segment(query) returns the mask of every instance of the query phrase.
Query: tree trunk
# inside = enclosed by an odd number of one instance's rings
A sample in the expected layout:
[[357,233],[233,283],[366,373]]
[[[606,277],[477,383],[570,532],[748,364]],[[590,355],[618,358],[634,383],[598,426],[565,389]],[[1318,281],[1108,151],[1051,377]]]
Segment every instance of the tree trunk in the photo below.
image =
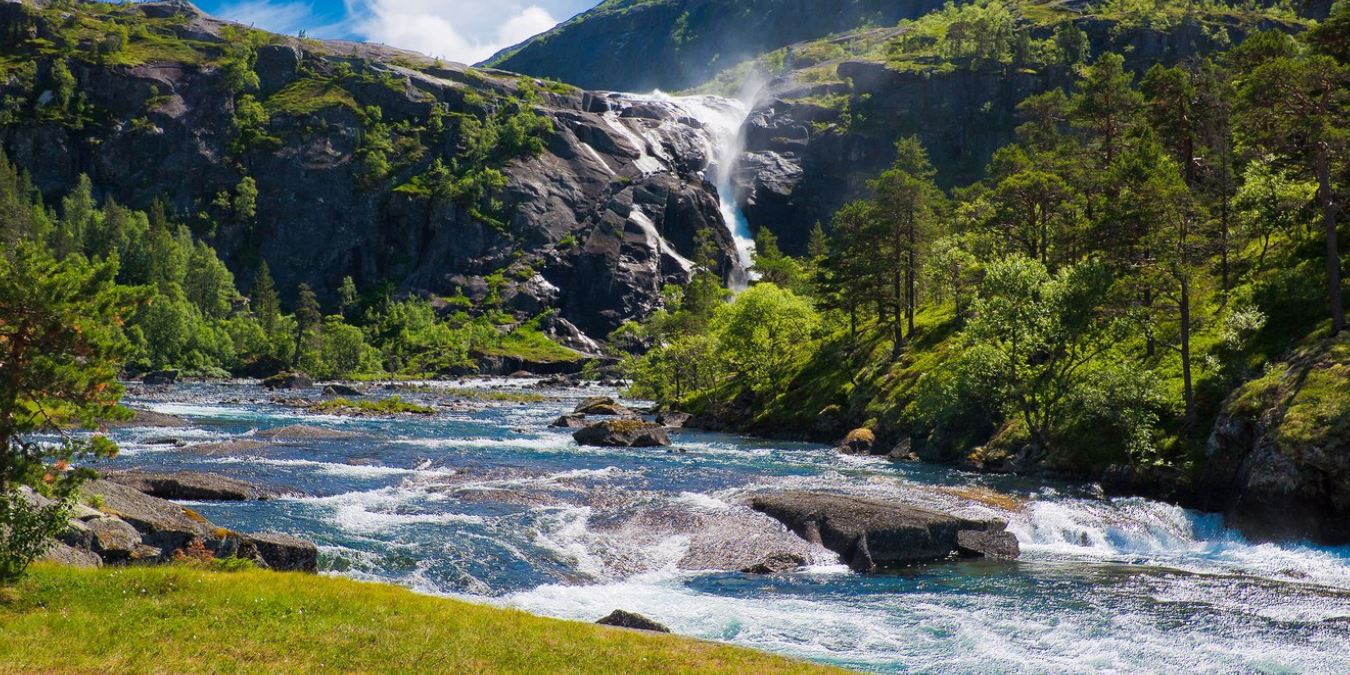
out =
[[1183,374],[1184,392],[1185,417],[1188,424],[1194,421],[1195,411],[1191,361],[1190,339],[1191,335],[1191,315],[1189,285],[1189,280],[1182,278],[1180,285],[1180,296],[1179,300],[1180,318],[1180,348]]
[[1345,319],[1342,301],[1340,265],[1338,248],[1336,220],[1337,210],[1330,180],[1330,163],[1327,149],[1324,144],[1319,150],[1317,158],[1317,170],[1320,196],[1323,207],[1323,219],[1326,241],[1326,262],[1332,318],[1332,334],[1336,335],[1345,329]]

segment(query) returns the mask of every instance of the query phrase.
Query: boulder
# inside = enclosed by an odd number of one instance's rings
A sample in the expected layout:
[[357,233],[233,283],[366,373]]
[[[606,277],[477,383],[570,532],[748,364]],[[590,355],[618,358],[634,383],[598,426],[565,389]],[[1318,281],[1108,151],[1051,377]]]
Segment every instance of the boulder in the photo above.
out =
[[610,397],[592,397],[584,400],[574,409],[574,414],[629,417],[633,416],[633,412]]
[[808,492],[783,492],[755,495],[750,500],[751,507],[778,520],[799,536],[836,552],[853,569],[861,572],[944,559],[959,551],[981,556],[986,550],[1004,553],[1011,549],[1006,539],[966,540],[970,547],[963,550],[958,539],[960,532],[1005,533],[1006,521],[977,521],[917,507],[828,493]]
[[876,438],[874,432],[867,428],[858,428],[849,432],[839,444],[838,451],[845,454],[868,455],[873,454],[873,450],[876,444]]
[[663,447],[671,444],[665,428],[660,425],[635,419],[614,419],[593,424],[574,432],[573,437],[578,444],[586,446],[613,447]]
[[113,517],[104,517],[83,522],[83,526],[90,533],[90,544],[88,548],[106,563],[113,564],[129,562],[142,544],[141,536],[135,528],[123,520]]
[[58,541],[53,541],[45,552],[37,559],[42,562],[48,562],[71,567],[86,568],[96,568],[102,566],[102,559],[96,554],[86,548],[75,547]]
[[185,471],[167,473],[139,471],[112,471],[101,474],[105,480],[132,488],[150,496],[172,500],[235,501],[262,500],[276,498],[275,493],[243,481],[209,473]]
[[610,614],[596,621],[597,624],[645,631],[669,633],[670,629],[663,625],[638,614],[616,609]]
[[284,372],[264,379],[260,385],[269,390],[290,389],[304,389],[313,387],[313,383],[312,379],[303,373],[293,372]]
[[100,509],[106,514],[117,517],[134,527],[144,544],[169,551],[187,547],[193,539],[210,540],[214,529],[205,518],[193,511],[169,501],[150,496],[132,488],[105,480],[95,480],[82,487],[84,496],[101,500]]
[[296,571],[312,573],[317,572],[318,549],[313,543],[288,535],[276,533],[241,534],[238,556],[252,558],[271,569],[279,571]]
[[578,429],[585,428],[588,424],[584,415],[574,414],[567,414],[561,416],[549,425],[552,427],[559,428]]
[[957,532],[957,546],[958,552],[965,556],[1001,559],[1017,559],[1020,554],[1019,542],[1013,534],[1004,530],[962,530]]
[[177,370],[162,370],[149,373],[143,376],[141,380],[143,384],[154,386],[171,385],[176,383],[179,373]]
[[668,428],[676,429],[677,428],[682,428],[688,423],[692,416],[688,413],[676,412],[660,412],[655,418],[656,422]]
[[196,444],[185,447],[184,451],[197,455],[214,457],[219,456],[235,456],[253,452],[266,448],[268,444],[254,440],[243,439],[239,440]]
[[777,552],[766,555],[759,561],[741,570],[743,573],[763,575],[778,574],[794,570],[807,564],[808,560],[803,556],[798,554]]
[[352,397],[359,397],[364,396],[363,392],[353,387],[337,383],[331,384],[325,386],[322,392],[323,396]]

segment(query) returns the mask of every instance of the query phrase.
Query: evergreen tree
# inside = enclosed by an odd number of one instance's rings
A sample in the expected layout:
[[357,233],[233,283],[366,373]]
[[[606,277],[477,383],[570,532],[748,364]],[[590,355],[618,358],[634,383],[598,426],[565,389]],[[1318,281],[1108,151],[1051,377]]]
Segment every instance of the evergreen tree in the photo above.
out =
[[308,285],[302,283],[298,288],[295,316],[296,322],[296,334],[294,355],[292,361],[292,367],[299,366],[301,360],[310,354],[323,320],[321,310],[316,295]]

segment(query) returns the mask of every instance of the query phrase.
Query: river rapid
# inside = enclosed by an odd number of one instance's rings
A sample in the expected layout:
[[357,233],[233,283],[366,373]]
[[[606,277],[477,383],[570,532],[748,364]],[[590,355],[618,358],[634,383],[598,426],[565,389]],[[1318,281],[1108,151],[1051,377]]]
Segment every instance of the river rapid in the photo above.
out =
[[[398,394],[439,408],[436,416],[364,419],[311,414],[273,400],[274,395],[244,384],[187,384],[165,389],[131,388],[126,404],[185,418],[187,428],[125,428],[113,432],[123,451],[109,468],[210,471],[285,490],[293,496],[262,502],[189,504],[217,524],[237,530],[286,532],[318,543],[324,572],[568,619],[592,621],[618,608],[645,614],[678,633],[872,672],[1350,672],[1350,549],[1249,543],[1211,516],[1140,498],[1103,499],[1093,487],[978,475],[941,467],[839,455],[828,447],[691,431],[676,431],[672,450],[579,448],[567,432],[546,426],[584,396],[615,393],[604,389],[540,389],[530,380],[480,380],[453,386],[541,393],[547,400],[529,403],[464,401],[434,382]],[[1007,518],[1023,549],[1020,561],[951,561],[874,575],[854,575],[830,552],[807,545],[740,503],[748,493],[783,489],[818,489],[897,500],[975,516]],[[792,573],[760,577],[736,571],[746,550],[762,545],[797,546],[812,564]],[[258,432],[298,424],[352,433],[347,438],[265,441]]]

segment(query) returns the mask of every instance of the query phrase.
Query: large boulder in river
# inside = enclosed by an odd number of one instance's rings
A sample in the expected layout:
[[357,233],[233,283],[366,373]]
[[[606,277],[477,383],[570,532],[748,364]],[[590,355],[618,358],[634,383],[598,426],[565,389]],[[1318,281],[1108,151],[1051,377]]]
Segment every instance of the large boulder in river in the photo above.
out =
[[142,378],[142,383],[148,385],[153,386],[172,385],[176,383],[179,373],[177,370],[162,370],[145,374]]
[[869,428],[858,428],[849,432],[839,444],[838,451],[845,454],[869,455],[873,454],[876,443],[875,433]]
[[348,397],[360,397],[364,396],[364,392],[355,388],[344,384],[334,383],[325,386],[322,392],[323,396]]
[[584,415],[572,413],[563,415],[552,422],[550,426],[555,428],[578,429],[584,428],[589,425]]
[[663,447],[671,444],[665,428],[660,425],[636,419],[612,419],[593,424],[575,432],[573,437],[579,445],[606,447]]
[[243,481],[209,473],[185,471],[166,473],[165,472],[132,471],[103,471],[102,476],[105,480],[132,488],[145,494],[163,499],[176,500],[228,501],[245,501],[276,498],[276,493]]
[[575,407],[574,414],[585,415],[611,416],[630,417],[635,415],[631,410],[607,396],[600,396],[587,398]]
[[670,629],[659,623],[638,614],[616,609],[610,614],[596,621],[597,624],[645,631],[669,633]]
[[[885,568],[944,559],[956,553],[997,557],[1016,557],[1018,551],[1015,536],[1005,531],[1006,522],[973,520],[917,507],[828,493],[804,492],[782,492],[754,495],[749,502],[751,507],[780,521],[799,536],[836,552],[853,570],[865,572]],[[962,537],[962,532],[981,532],[981,537]]]
[[313,387],[313,383],[312,379],[303,373],[293,372],[287,372],[268,377],[261,382],[261,386],[270,390],[285,389],[304,389]]

